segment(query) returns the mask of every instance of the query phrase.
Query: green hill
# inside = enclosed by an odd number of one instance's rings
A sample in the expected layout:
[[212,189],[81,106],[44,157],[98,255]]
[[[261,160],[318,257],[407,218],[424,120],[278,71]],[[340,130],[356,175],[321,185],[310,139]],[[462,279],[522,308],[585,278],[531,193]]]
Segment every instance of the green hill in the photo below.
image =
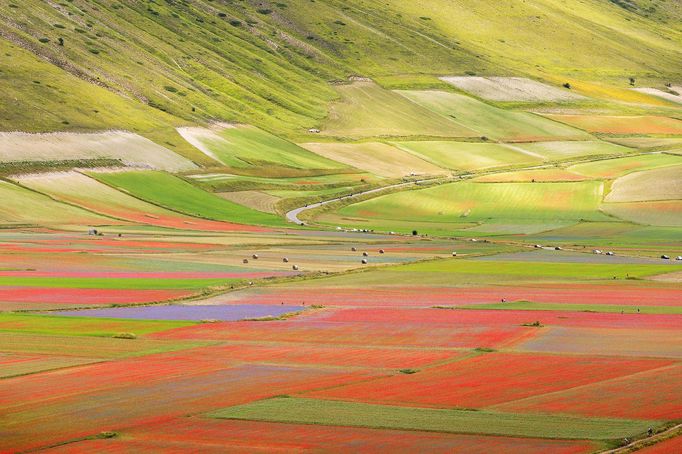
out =
[[608,81],[627,87],[627,77],[650,80],[658,85],[679,75],[682,64],[680,13],[675,0],[591,0],[567,3],[556,0],[464,1],[429,0],[420,2],[361,0],[349,2],[330,0],[239,1],[235,2],[200,0],[189,2],[75,0],[57,3],[34,0],[13,0],[0,3],[0,90],[13,101],[0,109],[0,129],[44,130],[123,128],[146,134],[161,143],[172,142],[178,151],[203,163],[206,159],[181,142],[169,126],[217,120],[250,123],[274,132],[291,134],[319,124],[326,116],[329,102],[338,96],[329,83],[355,75],[370,77],[391,88],[444,87],[435,76],[457,74],[523,74],[555,81],[563,76],[592,81]]

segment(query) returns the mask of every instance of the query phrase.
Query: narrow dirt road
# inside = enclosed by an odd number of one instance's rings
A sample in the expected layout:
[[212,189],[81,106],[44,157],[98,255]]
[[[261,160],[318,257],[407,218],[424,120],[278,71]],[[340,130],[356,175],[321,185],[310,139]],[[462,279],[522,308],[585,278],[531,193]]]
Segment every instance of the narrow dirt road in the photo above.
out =
[[431,181],[429,180],[418,180],[409,182],[396,184],[370,190],[346,196],[336,198],[294,209],[286,213],[286,219],[289,221],[300,225],[305,223],[297,217],[303,212],[341,200],[347,199],[351,199],[366,195],[380,192],[396,188],[418,185],[424,182]]
[[635,452],[648,446],[653,445],[659,442],[662,442],[670,438],[677,436],[682,436],[682,423],[669,429],[646,438],[637,440],[625,446],[601,452],[600,454],[623,454]]

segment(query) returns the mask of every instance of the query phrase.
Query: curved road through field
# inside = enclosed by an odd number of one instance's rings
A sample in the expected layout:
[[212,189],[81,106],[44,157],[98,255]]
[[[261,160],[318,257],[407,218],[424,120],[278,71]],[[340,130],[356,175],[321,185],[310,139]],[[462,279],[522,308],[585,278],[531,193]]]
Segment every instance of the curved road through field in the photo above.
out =
[[291,222],[301,225],[305,223],[298,217],[302,212],[320,207],[340,200],[351,199],[366,195],[380,192],[396,188],[418,185],[421,183],[430,181],[432,180],[426,179],[425,180],[409,181],[411,182],[400,183],[382,187],[346,196],[336,198],[317,203],[306,205],[306,206],[294,209],[286,213],[286,219]]

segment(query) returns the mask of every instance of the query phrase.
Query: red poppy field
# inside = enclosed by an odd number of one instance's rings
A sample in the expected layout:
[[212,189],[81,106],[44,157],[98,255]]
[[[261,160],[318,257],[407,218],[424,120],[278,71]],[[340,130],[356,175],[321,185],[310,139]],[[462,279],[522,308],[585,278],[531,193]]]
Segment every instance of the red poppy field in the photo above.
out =
[[[677,283],[655,280],[677,269],[624,256],[603,272],[592,256],[571,254],[571,267],[558,255],[524,263],[526,245],[390,235],[376,236],[344,232],[248,232],[157,229],[148,225],[141,230],[103,226],[104,236],[34,229],[0,230],[0,363],[0,453],[42,450],[49,452],[337,452],[590,453],[621,445],[624,438],[646,438],[645,427],[662,430],[682,417],[680,362],[682,358],[682,296]],[[377,427],[355,405],[366,405],[398,412]],[[265,414],[218,420],[221,411],[263,404]],[[431,411],[447,411],[464,425],[454,429],[434,423]],[[311,416],[296,406],[301,401],[320,408],[340,403],[339,411]],[[519,302],[561,305],[561,310],[521,310],[504,304]],[[228,311],[244,314],[257,307],[264,316],[225,318]],[[612,270],[626,276],[631,265],[636,279],[612,279]],[[292,401],[290,412],[267,403]],[[487,274],[477,275],[466,268],[483,266]],[[538,272],[551,267],[551,275]]]

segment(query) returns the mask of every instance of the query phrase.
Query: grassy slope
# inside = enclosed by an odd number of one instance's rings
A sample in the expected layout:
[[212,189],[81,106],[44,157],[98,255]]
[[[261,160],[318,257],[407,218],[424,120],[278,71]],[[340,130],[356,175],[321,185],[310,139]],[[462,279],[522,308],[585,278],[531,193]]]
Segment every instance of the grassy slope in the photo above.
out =
[[211,417],[222,418],[327,425],[437,431],[441,432],[490,434],[548,438],[587,439],[610,439],[633,435],[644,431],[648,426],[657,424],[651,421],[637,421],[610,419],[580,418],[567,416],[519,414],[493,412],[387,406],[358,403],[297,398],[274,398],[228,408],[211,413]]
[[401,90],[397,92],[416,103],[432,111],[451,118],[465,127],[476,130],[482,135],[496,139],[533,141],[531,140],[545,140],[555,138],[586,139],[588,135],[576,129],[546,119],[530,113],[509,111],[498,108],[469,97],[455,93],[435,90],[425,91]]
[[[180,3],[86,0],[56,3],[30,0],[0,4],[0,47],[2,51],[0,89],[18,102],[19,109],[5,109],[2,116],[3,129],[51,130],[110,127],[145,130],[160,144],[170,140],[183,155],[204,159],[174,135],[167,124],[218,119],[253,123],[273,131],[299,131],[320,122],[326,113],[326,103],[337,96],[326,83],[353,74],[382,78],[396,86],[442,86],[433,75],[476,73],[525,73],[542,78],[574,77],[589,80],[614,80],[626,87],[628,75],[665,81],[680,73],[682,27],[678,26],[679,13],[673,0],[658,1],[653,12],[647,11],[649,0],[641,0],[642,8],[631,11],[601,0],[567,4],[554,0],[496,2],[429,0],[415,2],[367,0],[344,2],[337,0],[291,0],[285,3],[196,1]],[[622,90],[628,100],[652,100],[650,96]],[[33,87],[34,74],[42,74],[41,87]],[[29,52],[12,48],[6,38]],[[108,95],[94,85],[109,88]],[[266,6],[268,15],[257,12]]]
[[135,172],[100,173],[92,173],[91,176],[111,186],[121,189],[137,197],[157,205],[193,216],[217,220],[248,224],[254,224],[272,226],[284,226],[287,222],[276,216],[267,214],[221,198],[196,187],[176,177],[162,172],[137,171]]

